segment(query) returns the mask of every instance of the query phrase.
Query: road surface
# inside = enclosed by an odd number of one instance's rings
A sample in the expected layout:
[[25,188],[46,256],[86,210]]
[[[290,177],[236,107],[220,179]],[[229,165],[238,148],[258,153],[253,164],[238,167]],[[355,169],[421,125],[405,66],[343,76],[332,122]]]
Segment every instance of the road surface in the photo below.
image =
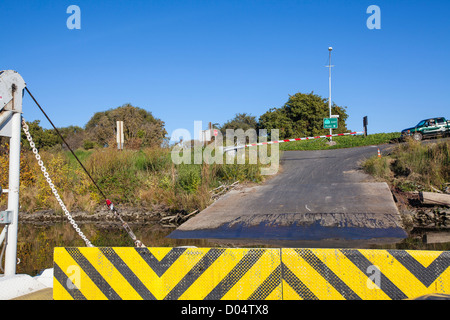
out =
[[252,242],[256,244],[294,246],[337,247],[369,246],[375,243],[395,243],[407,237],[402,225],[399,213],[387,184],[378,182],[360,170],[361,161],[377,154],[378,147],[384,153],[390,145],[343,149],[312,151],[287,151],[282,154],[280,172],[261,185],[231,191],[225,196],[183,224],[170,234],[169,238],[188,239],[200,238],[215,239],[226,239],[230,242]]

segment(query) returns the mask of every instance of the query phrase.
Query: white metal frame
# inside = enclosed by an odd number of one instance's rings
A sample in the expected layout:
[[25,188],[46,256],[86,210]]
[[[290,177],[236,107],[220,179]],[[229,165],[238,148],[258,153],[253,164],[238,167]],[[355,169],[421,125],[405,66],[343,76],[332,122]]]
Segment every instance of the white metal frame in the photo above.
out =
[[10,219],[9,223],[4,225],[4,229],[0,238],[6,238],[5,265],[4,276],[10,276],[15,275],[17,262],[17,237],[19,209],[19,189],[20,167],[20,151],[21,129],[23,89],[27,86],[20,74],[12,70],[0,71],[0,136],[10,137],[9,149],[8,206],[7,210],[10,214]]

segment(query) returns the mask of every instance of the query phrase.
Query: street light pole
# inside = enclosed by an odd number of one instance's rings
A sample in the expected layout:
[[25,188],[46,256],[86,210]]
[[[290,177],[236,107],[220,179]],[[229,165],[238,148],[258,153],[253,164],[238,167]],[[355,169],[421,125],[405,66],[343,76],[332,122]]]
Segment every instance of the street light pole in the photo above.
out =
[[[332,69],[331,60],[331,52],[333,48],[331,47],[328,48],[329,52],[329,67],[329,97],[328,101],[329,107],[329,117],[330,119],[332,115],[331,110],[331,67]],[[332,130],[330,127],[330,135],[332,134]],[[330,137],[330,141],[332,141],[332,137]]]

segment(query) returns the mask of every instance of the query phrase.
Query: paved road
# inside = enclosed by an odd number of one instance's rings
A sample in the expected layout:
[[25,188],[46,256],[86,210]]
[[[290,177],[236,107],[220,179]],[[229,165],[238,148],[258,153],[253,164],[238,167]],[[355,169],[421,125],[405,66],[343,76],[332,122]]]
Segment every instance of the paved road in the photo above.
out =
[[[369,246],[374,243],[395,243],[406,237],[406,232],[402,229],[400,216],[387,184],[374,181],[371,177],[360,170],[360,161],[377,154],[377,146],[346,149],[311,151],[287,151],[282,155],[280,172],[262,185],[232,191],[222,198],[176,229],[168,237],[189,239],[198,238],[237,240],[272,245],[295,246],[336,247]],[[382,153],[391,146],[379,146]]]

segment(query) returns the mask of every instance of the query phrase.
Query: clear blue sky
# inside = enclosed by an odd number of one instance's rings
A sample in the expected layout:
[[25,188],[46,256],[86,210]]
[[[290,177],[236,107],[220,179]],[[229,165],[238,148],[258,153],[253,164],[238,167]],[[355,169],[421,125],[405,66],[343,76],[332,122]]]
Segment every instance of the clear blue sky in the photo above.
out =
[[[22,75],[30,89],[58,127],[73,125],[84,126],[94,113],[129,103],[147,110],[165,122],[168,133],[180,127],[193,131],[193,121],[202,120],[206,129],[208,121],[222,124],[238,113],[246,112],[258,117],[270,108],[283,106],[290,94],[314,92],[328,98],[328,47],[332,45],[333,73],[332,100],[339,105],[348,107],[348,129],[361,131],[363,115],[369,116],[369,133],[398,131],[415,124],[423,118],[438,116],[450,117],[450,1],[382,1],[266,0],[162,1],[4,1],[0,3],[1,29],[0,70],[13,69]],[[81,8],[81,30],[70,30],[66,27],[67,7],[74,4]],[[381,30],[370,30],[366,27],[367,7],[373,4],[381,8]],[[28,97],[24,101],[24,117],[29,121],[40,119],[43,126],[49,129],[49,125]]]

